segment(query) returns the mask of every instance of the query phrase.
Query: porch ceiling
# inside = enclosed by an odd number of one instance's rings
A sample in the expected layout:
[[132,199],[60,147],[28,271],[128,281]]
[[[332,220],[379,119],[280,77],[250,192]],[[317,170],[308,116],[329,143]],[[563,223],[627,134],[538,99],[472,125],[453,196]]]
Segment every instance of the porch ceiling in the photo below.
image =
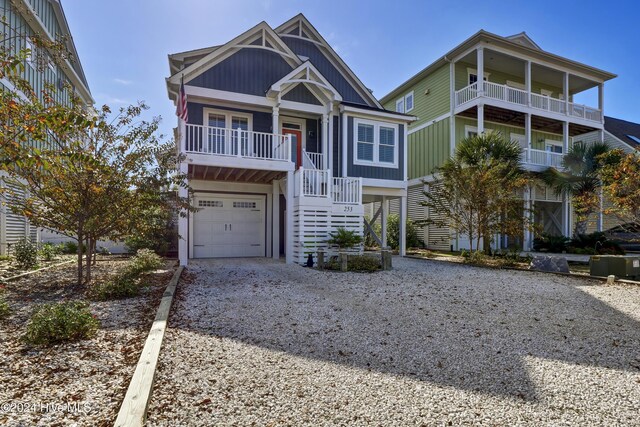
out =
[[188,174],[189,179],[213,181],[239,182],[250,183],[269,183],[275,179],[280,179],[286,177],[286,172],[278,171],[263,170],[239,168],[231,168],[211,166],[195,165],[189,165]]
[[[485,120],[511,126],[520,127],[524,128],[525,124],[525,114],[520,112],[493,106],[485,105],[484,109],[485,113]],[[533,130],[557,134],[562,134],[563,128],[561,121],[534,115],[532,113],[531,120],[532,131]],[[570,136],[575,136],[594,131],[597,128],[571,123],[569,125],[569,132]],[[466,117],[476,119],[477,117],[477,108],[475,106],[459,113],[458,116]]]

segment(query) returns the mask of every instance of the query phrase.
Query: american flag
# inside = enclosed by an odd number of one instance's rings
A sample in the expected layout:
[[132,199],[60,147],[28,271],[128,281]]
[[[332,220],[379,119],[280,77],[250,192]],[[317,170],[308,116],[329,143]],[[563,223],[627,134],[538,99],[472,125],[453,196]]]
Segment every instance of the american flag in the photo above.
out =
[[182,77],[179,94],[177,101],[176,115],[180,118],[186,123],[188,122],[188,117],[187,102],[183,79]]

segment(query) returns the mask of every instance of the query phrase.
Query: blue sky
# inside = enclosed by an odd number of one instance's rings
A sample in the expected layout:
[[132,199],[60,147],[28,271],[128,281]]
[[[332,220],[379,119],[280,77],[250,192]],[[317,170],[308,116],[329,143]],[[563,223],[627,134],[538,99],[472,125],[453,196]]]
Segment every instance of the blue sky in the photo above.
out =
[[[150,106],[150,114],[164,118],[160,129],[168,136],[176,123],[173,104],[168,100],[164,79],[169,75],[167,54],[224,43],[263,20],[275,27],[302,11],[361,79],[379,98],[470,36],[481,28],[500,35],[510,35],[524,31],[545,50],[619,75],[605,85],[605,114],[640,123],[640,111],[637,107],[640,96],[640,57],[637,28],[640,4],[635,2],[567,1],[402,1],[398,0],[340,1],[210,0],[112,0],[103,2],[82,0],[63,0],[63,5],[92,92],[97,103],[118,107],[144,99]],[[597,107],[595,94],[586,94],[575,100]]]

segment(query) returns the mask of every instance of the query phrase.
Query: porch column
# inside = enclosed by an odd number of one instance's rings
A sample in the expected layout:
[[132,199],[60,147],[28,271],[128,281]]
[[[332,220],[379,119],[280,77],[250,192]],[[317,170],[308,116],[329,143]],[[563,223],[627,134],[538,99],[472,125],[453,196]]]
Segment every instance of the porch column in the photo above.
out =
[[406,256],[406,232],[407,210],[407,195],[400,197],[399,212],[400,210],[399,221],[399,256]]
[[278,106],[274,106],[272,110],[272,133],[275,134],[279,134],[279,108]]
[[525,161],[528,163],[531,159],[531,155],[530,151],[532,147],[531,132],[531,114],[529,113],[525,113],[525,142],[526,146]]
[[563,235],[566,237],[570,238],[572,234],[571,227],[571,221],[570,214],[571,216],[570,204],[570,200],[567,194],[563,192],[562,203]]
[[478,96],[483,96],[484,92],[484,50],[482,47],[478,47],[476,52],[477,52],[477,83]]
[[333,148],[334,144],[337,144],[337,141],[334,141],[334,126],[333,113],[331,110],[328,115],[328,137],[327,150],[324,155],[325,159],[325,170],[332,169],[333,167],[332,159],[333,153]]
[[599,190],[599,208],[598,212],[597,229],[598,232],[602,232],[604,227],[603,220],[604,220],[604,216],[603,212],[604,208],[604,199],[603,190],[601,187]]
[[272,194],[273,203],[272,201],[272,259],[279,259],[280,251],[280,234],[279,230],[280,220],[280,208],[279,204],[280,198],[280,194],[279,190],[280,182],[279,180],[273,180],[272,183],[273,187]]
[[525,89],[527,93],[527,105],[530,106],[531,104],[531,95],[530,97],[531,91],[531,61],[527,60],[525,63]]
[[382,196],[381,209],[381,239],[382,243],[381,244],[382,248],[386,248],[388,244],[387,243],[387,231],[388,209],[388,201],[386,196]]
[[598,86],[598,107],[600,111],[601,119],[601,123],[604,123],[604,83],[600,83]]
[[565,109],[564,113],[569,116],[569,74],[565,71],[563,78],[563,85],[564,105],[564,109]]
[[529,228],[530,224],[532,220],[531,207],[531,190],[529,186],[525,186],[523,197],[524,199],[524,217],[529,220],[525,222],[524,226],[523,243],[523,251],[531,251],[531,232]]
[[[190,215],[187,211],[186,216],[179,216],[178,221],[178,232],[179,236],[178,245],[179,264],[185,267],[188,263],[188,259],[189,255],[188,251],[189,247],[188,236],[189,238],[188,225]],[[180,186],[178,192],[179,197],[184,198],[188,197],[188,192],[187,188]],[[186,175],[188,172],[188,163],[182,162],[179,167],[180,173]],[[184,129],[184,126],[180,127]],[[184,133],[180,134],[184,136]]]
[[477,109],[477,123],[478,135],[482,135],[485,131],[484,124],[484,104],[480,103],[482,104],[478,104]]
[[294,171],[287,171],[287,182],[286,189],[287,193],[286,198],[286,217],[285,228],[286,232],[285,241],[286,263],[290,264],[294,262],[293,253],[293,230],[294,188]]
[[563,154],[565,154],[566,155],[569,149],[569,122],[567,121],[563,121]]
[[452,156],[455,150],[455,106],[456,108],[455,101],[455,62],[451,61],[450,64],[450,121],[449,125],[450,137],[450,156]]
[[322,120],[322,143],[323,165],[316,165],[319,169],[326,170],[328,169],[328,159],[327,155],[328,151],[329,127],[329,113],[323,113]]

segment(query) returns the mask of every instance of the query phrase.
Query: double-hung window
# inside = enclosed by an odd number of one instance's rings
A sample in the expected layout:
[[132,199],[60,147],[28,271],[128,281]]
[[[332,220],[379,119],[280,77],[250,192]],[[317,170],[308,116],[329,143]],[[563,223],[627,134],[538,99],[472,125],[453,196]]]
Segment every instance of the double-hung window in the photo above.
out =
[[412,91],[396,101],[396,112],[405,113],[411,111],[414,107],[414,92]]
[[393,124],[372,121],[361,119],[354,119],[354,126],[355,144],[354,151],[354,164],[375,166],[380,167],[398,167],[398,126]]
[[405,101],[404,97],[399,99],[396,102],[396,112],[403,113],[405,112]]

